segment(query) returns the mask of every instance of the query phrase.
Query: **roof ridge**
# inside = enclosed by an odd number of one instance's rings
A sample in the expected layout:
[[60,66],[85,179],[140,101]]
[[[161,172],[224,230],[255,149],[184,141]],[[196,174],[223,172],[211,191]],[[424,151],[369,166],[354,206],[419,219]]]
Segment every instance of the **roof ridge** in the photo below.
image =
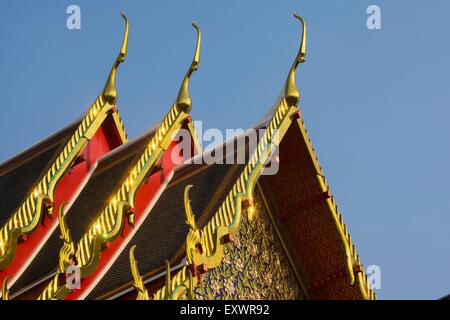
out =
[[101,157],[97,160],[97,163],[101,164],[103,162],[110,159],[111,158],[134,145],[134,144],[139,142],[143,140],[156,132],[158,128],[156,124],[155,126],[149,129],[130,140],[107,153]]
[[[112,114],[121,139],[126,139],[126,134],[120,117],[114,104],[109,103],[104,91],[86,111],[85,115],[74,132],[68,140],[65,146],[60,152],[53,162],[31,190],[20,206],[12,213],[8,221],[0,230],[0,270],[6,269],[12,261],[15,255],[18,239],[21,235],[33,233],[38,226],[45,212],[50,216],[52,213],[52,206],[54,199],[54,192],[60,179],[69,169],[77,157],[107,117]],[[123,48],[126,48],[128,29],[128,23],[126,20],[126,35],[123,43],[121,52],[113,67],[109,76],[107,84],[114,84],[115,75],[118,65],[124,61]]]
[[[302,46],[287,79],[290,90],[284,90],[285,94],[271,117],[264,134],[259,140],[256,148],[252,153],[250,160],[245,166],[222,204],[209,221],[201,230],[195,224],[188,194],[189,185],[185,191],[185,204],[186,218],[190,226],[186,241],[186,253],[188,264],[171,279],[170,283],[158,290],[154,295],[154,300],[167,299],[178,299],[189,294],[200,279],[201,274],[220,265],[223,255],[223,248],[239,230],[243,211],[246,211],[251,220],[252,214],[254,188],[267,160],[270,159],[272,153],[278,145],[298,112],[299,97],[298,92],[296,97],[294,77],[300,54],[304,45],[302,39]],[[200,246],[202,248],[201,253],[196,249]],[[304,31],[302,38],[307,35]]]
[[[4,160],[0,163],[0,171],[2,171],[4,167],[10,166],[12,162],[16,166],[15,161],[16,163],[17,159],[24,156],[35,149],[40,149],[39,147],[43,144],[50,140],[54,139],[60,135],[67,131],[73,126],[75,126],[81,122],[84,116],[79,116],[76,120],[59,129],[51,134],[50,134],[29,146],[16,153],[8,158]],[[55,144],[56,144],[56,140],[51,146],[44,150],[46,150]],[[27,160],[22,160],[21,163],[22,163]],[[13,170],[11,169],[5,172]]]
[[[278,146],[292,123],[296,121],[305,137],[306,144],[317,171],[322,179],[320,183],[324,191],[328,189],[315,152],[308,136],[298,108],[300,97],[295,87],[294,73],[297,66],[304,61],[306,40],[306,25],[303,19],[295,14],[296,18],[302,22],[303,28],[302,44],[298,55],[291,70],[286,84],[282,94],[277,100],[278,106],[269,110],[270,121],[264,137],[260,140],[252,158],[252,163],[248,164],[221,206],[209,223],[199,230],[192,219],[192,214],[187,193],[189,189],[185,189],[185,212],[191,228],[186,239],[186,253],[188,264],[172,277],[168,278],[167,284],[154,293],[153,299],[179,299],[191,295],[193,289],[200,280],[202,274],[220,265],[223,255],[224,247],[239,230],[242,214],[245,212],[251,221],[253,217],[253,200],[254,188],[263,168],[262,164],[268,159],[272,145]],[[376,299],[375,294],[368,280],[350,236],[333,198],[328,204],[344,245],[348,259],[352,264],[348,266],[347,272],[352,283],[358,282],[358,287],[363,299]],[[278,142],[272,139],[278,135]],[[201,253],[197,248],[202,248]]]
[[[96,218],[78,243],[78,249],[76,255],[76,259],[81,271],[82,277],[92,274],[96,269],[99,261],[102,244],[110,242],[116,239],[127,220],[130,225],[134,225],[134,217],[135,197],[137,192],[149,173],[173,140],[175,133],[190,119],[191,101],[189,95],[189,81],[192,73],[198,69],[201,40],[201,32],[197,25],[192,23],[197,32],[197,44],[193,60],[184,78],[177,98],[161,122],[144,150],[127,177],[123,180],[121,185],[111,196],[111,201],[100,210]],[[43,300],[55,298],[63,299],[69,295],[71,291],[64,286],[59,286],[56,277],[37,299]],[[60,261],[60,265],[69,266],[71,257],[61,256],[66,261]],[[58,272],[66,272],[60,268]]]

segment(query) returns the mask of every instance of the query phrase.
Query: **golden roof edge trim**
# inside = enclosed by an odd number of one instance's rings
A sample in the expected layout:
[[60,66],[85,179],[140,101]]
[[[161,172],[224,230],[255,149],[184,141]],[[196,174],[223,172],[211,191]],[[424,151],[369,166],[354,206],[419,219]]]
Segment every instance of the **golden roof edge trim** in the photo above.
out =
[[[198,267],[203,266],[209,270],[215,268],[221,263],[224,245],[239,231],[242,213],[246,211],[251,220],[251,210],[247,211],[252,205],[254,189],[265,163],[269,159],[274,147],[277,147],[292,121],[292,116],[298,112],[298,107],[294,105],[288,106],[285,98],[280,105],[267,130],[254,152],[249,163],[245,167],[228,194],[225,200],[207,224],[200,230],[195,227],[191,227],[186,240],[186,252],[190,266],[184,268],[172,278],[171,299],[178,299],[188,292],[190,285],[187,271],[192,271],[194,286],[198,283]],[[163,287],[155,293],[154,300],[164,299],[167,288]],[[199,244],[202,248],[202,255],[196,250]],[[234,204],[231,208],[226,206],[226,202]],[[189,209],[185,209],[188,217]],[[200,231],[200,240],[198,236]],[[186,208],[188,208],[186,200]]]
[[136,245],[133,245],[130,250],[129,255],[131,269],[134,282],[133,286],[138,292],[137,300],[149,300],[148,292],[147,291],[141,277],[137,266],[137,262],[135,258],[134,252],[136,248]]
[[[10,218],[0,230],[0,270],[6,269],[13,260],[16,251],[18,238],[23,235],[33,233],[42,219],[46,211],[51,217],[54,192],[60,180],[68,170],[85,146],[105,120],[109,114],[113,113],[113,118],[123,142],[126,142],[127,138],[124,126],[120,117],[114,105],[105,100],[102,93],[89,108],[78,126],[59,155],[44,175],[17,209],[12,213]],[[108,79],[114,79],[118,66],[117,61],[113,67],[114,77],[110,75]],[[126,50],[125,39],[121,52]],[[125,38],[127,41],[128,35],[128,28],[127,26]],[[125,56],[123,56],[120,62],[124,61]]]
[[[299,112],[298,105],[301,97],[295,98],[295,91],[291,89],[295,87],[295,73],[299,54],[290,70],[287,82],[285,86],[285,93],[270,121],[264,134],[253,153],[248,163],[235,183],[222,204],[207,224],[201,230],[197,230],[196,226],[190,228],[186,241],[186,252],[190,265],[183,268],[172,278],[170,291],[164,286],[154,294],[153,299],[158,300],[164,299],[167,291],[172,293],[170,299],[178,299],[187,294],[190,286],[195,286],[198,281],[198,267],[205,269],[212,269],[220,264],[223,256],[223,247],[239,231],[242,212],[252,207],[252,199],[256,183],[261,173],[265,163],[270,157],[274,147],[278,146],[293,120],[295,114]],[[186,197],[186,193],[190,191],[189,185],[185,192],[185,209],[187,217],[191,214]],[[188,270],[194,275],[192,280],[188,278]],[[252,220],[252,213],[250,209],[248,218]],[[202,249],[200,254],[197,249],[199,245]],[[200,233],[201,240],[198,240],[198,233]],[[230,207],[226,205],[228,203],[234,204]],[[302,39],[306,36],[304,32]],[[301,48],[305,48],[302,44]]]
[[[167,149],[172,141],[176,133],[190,117],[190,107],[186,109],[184,105],[179,104],[178,97],[176,101],[172,106],[161,122],[159,127],[129,174],[118,189],[111,196],[111,200],[107,206],[100,211],[92,225],[77,244],[76,259],[81,270],[82,279],[83,278],[93,273],[96,269],[98,265],[102,248],[102,244],[110,242],[116,239],[124,228],[125,219],[132,227],[134,224],[134,214],[135,196],[137,192],[149,173],[163,154]],[[44,290],[41,294],[38,299],[44,300],[56,298],[63,299],[70,293],[70,290],[60,290],[65,286],[57,286],[57,277]],[[198,33],[197,42],[194,59],[182,84],[181,92],[186,88],[189,83],[189,79],[192,73],[197,70],[201,43],[200,39],[201,33],[197,25],[193,23]],[[189,128],[191,133],[194,132],[192,124]],[[194,141],[198,144],[197,137],[193,137]]]
[[[191,272],[192,266],[196,267],[204,265],[210,270],[220,264],[223,254],[224,238],[231,238],[239,229],[240,216],[244,206],[251,206],[252,192],[236,193],[239,189],[239,183],[244,184],[241,180],[245,174],[259,176],[256,170],[250,173],[247,166],[224,202],[226,203],[231,194],[235,193],[233,224],[226,227],[216,225],[228,218],[223,214],[226,210],[230,219],[230,209],[223,205],[210,220],[201,231],[202,241],[193,241],[198,230],[191,228],[187,238],[187,259],[192,261],[190,266],[186,266],[175,275],[171,282],[171,287],[169,291],[164,286],[153,295],[154,300],[165,299],[167,292],[171,292],[171,299],[178,299],[184,296],[192,286],[191,282],[195,281],[193,285],[197,285],[198,280],[195,276],[193,280],[188,278],[187,274]],[[362,267],[356,278],[363,299],[374,300],[376,296],[368,281],[367,276],[345,225],[336,205],[332,205],[334,198],[327,200],[332,214],[341,236],[349,261],[347,273],[349,277],[350,284],[355,284],[354,267]],[[305,129],[301,114],[295,105],[297,110],[290,114],[298,113],[297,123],[305,136],[308,149],[318,173],[323,178],[322,189],[328,190],[317,156]],[[306,22],[295,13],[295,17],[301,21],[303,26],[302,44],[296,60],[288,76],[288,81],[294,81],[294,86],[286,84],[286,88],[295,86],[294,72],[296,67],[306,55],[305,49],[306,45]],[[284,103],[293,103],[298,106],[300,95],[297,100],[295,95],[288,95],[286,89],[284,99],[270,122],[268,129],[272,128],[273,124],[278,118],[278,114]],[[278,143],[280,143],[289,126],[280,122],[280,129],[284,128],[284,132],[281,132]],[[198,253],[197,245],[201,245],[203,250],[213,255],[207,257]],[[185,204],[187,217],[191,214],[190,207],[186,207],[187,203],[185,193]],[[256,185],[257,177],[246,186]],[[255,152],[260,151],[260,144]],[[184,192],[189,192],[190,186]],[[263,138],[262,142],[267,141]]]
[[118,68],[120,64],[124,62],[127,54],[128,41],[129,29],[129,24],[128,17],[121,11],[121,15],[125,22],[125,29],[124,36],[121,49],[113,65],[104,88],[102,94],[103,99],[112,105],[115,105],[117,102],[117,91],[115,85],[115,79]]

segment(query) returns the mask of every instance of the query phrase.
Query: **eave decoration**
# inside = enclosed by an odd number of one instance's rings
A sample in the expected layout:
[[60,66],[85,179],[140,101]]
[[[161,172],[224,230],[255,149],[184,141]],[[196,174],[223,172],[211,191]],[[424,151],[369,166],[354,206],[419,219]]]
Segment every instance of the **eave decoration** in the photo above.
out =
[[2,296],[2,300],[9,300],[9,296],[8,283],[8,277],[5,277],[5,278],[2,285],[2,292],[1,290]]
[[300,96],[295,84],[295,74],[297,66],[305,61],[305,49],[306,27],[302,18],[296,15],[303,24],[302,44],[287,79],[283,96],[280,103],[263,136],[245,168],[222,204],[214,216],[204,228],[200,230],[196,225],[189,198],[189,192],[193,186],[189,185],[185,188],[184,201],[186,216],[186,223],[190,226],[186,242],[186,251],[187,265],[177,272],[168,284],[156,292],[152,298],[156,300],[189,298],[189,293],[201,280],[201,275],[211,269],[215,268],[221,263],[224,245],[234,240],[233,236],[237,234],[240,226],[242,213],[248,214],[251,219],[254,212],[253,201],[253,194],[256,183],[265,165],[278,146],[281,139],[298,113],[298,104]]
[[[198,26],[193,21],[192,26],[197,30],[197,44],[193,60],[184,78],[177,98],[143,153],[128,176],[122,183],[120,187],[113,195],[111,201],[99,214],[87,232],[76,245],[75,256],[69,260],[79,267],[82,279],[94,273],[98,267],[102,250],[120,235],[126,222],[133,228],[134,224],[136,194],[139,189],[163,154],[168,148],[179,129],[186,124],[192,129],[190,121],[191,100],[189,94],[189,81],[193,72],[197,70],[200,62],[201,32]],[[43,300],[54,299],[65,299],[71,292],[63,282],[57,274],[37,299]],[[68,266],[68,255],[66,254],[73,245],[65,243],[60,253],[60,265]],[[60,229],[64,239],[68,239],[66,230]],[[64,274],[65,270],[60,269],[60,274]]]
[[55,189],[62,178],[71,168],[86,145],[109,115],[113,117],[121,139],[124,144],[127,140],[127,136],[119,114],[115,105],[117,101],[117,94],[115,86],[115,78],[118,67],[124,60],[127,52],[128,32],[128,19],[123,13],[122,15],[126,23],[126,28],[125,35],[120,53],[114,64],[110,73],[105,87],[103,91],[87,111],[83,119],[77,129],[59,155],[46,173],[30,192],[18,209],[14,212],[6,223],[0,230],[0,270],[6,269],[13,260],[19,240],[34,232],[42,221],[45,215],[52,217]]
[[[305,62],[306,54],[306,24],[301,16],[293,14],[302,23],[302,37],[299,51],[289,73],[276,110],[263,136],[248,163],[221,206],[204,228],[199,229],[196,225],[189,199],[190,185],[186,187],[184,201],[186,216],[186,223],[190,226],[186,241],[186,257],[187,265],[177,272],[166,285],[154,293],[152,300],[163,300],[192,299],[192,289],[202,281],[202,274],[218,266],[222,261],[225,244],[232,242],[240,227],[242,214],[246,214],[251,222],[254,214],[253,199],[255,186],[266,162],[270,159],[273,152],[278,146],[291,124],[298,124],[302,133],[306,138],[309,150],[317,171],[317,177],[324,192],[329,190],[304,125],[299,108],[300,95],[295,83],[295,75],[298,65]],[[340,234],[347,255],[347,273],[349,285],[358,285],[364,299],[376,299],[375,294],[370,285],[343,220],[332,197],[326,200]],[[133,272],[135,285],[140,285],[140,292],[145,291],[138,272]]]
[[134,281],[135,281],[133,285],[136,290],[138,291],[137,300],[149,300],[148,292],[145,288],[143,281],[139,273],[137,265],[137,261],[135,260],[134,253],[136,246],[134,246],[130,249],[129,258],[130,256],[130,261],[131,269]]

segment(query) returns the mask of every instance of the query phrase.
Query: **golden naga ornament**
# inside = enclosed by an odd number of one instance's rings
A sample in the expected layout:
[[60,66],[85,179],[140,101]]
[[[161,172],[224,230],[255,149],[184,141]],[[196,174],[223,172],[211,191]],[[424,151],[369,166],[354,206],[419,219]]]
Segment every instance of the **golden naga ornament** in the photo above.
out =
[[137,260],[136,262],[134,253],[137,245],[133,245],[130,250],[129,255],[131,270],[134,281],[133,285],[134,287],[138,292],[138,294],[136,300],[149,300],[149,297],[147,289],[146,289],[141,276],[140,275],[137,265]]
[[171,300],[172,294],[172,286],[171,275],[171,271],[170,264],[168,260],[165,261],[166,265],[166,280],[165,285],[166,291],[165,296],[165,300]]
[[295,73],[297,68],[299,64],[306,62],[306,32],[307,30],[306,23],[302,17],[296,13],[294,13],[294,17],[300,21],[302,25],[302,32],[301,43],[299,51],[295,60],[290,70],[285,86],[285,97],[290,105],[297,105],[300,99],[300,95],[298,90],[296,86],[295,77]]
[[201,36],[201,31],[197,24],[193,20],[192,25],[197,31],[197,43],[195,53],[191,64],[185,76],[176,101],[176,105],[182,110],[186,112],[190,112],[192,102],[189,93],[189,81],[191,76],[193,72],[197,70],[200,63]]
[[121,49],[119,54],[111,69],[109,76],[102,94],[104,100],[111,104],[111,105],[115,105],[118,99],[115,84],[115,79],[117,71],[119,65],[124,62],[127,54],[128,39],[129,29],[129,24],[127,16],[121,11],[121,15],[125,21],[125,32],[123,41]]
[[9,300],[9,296],[8,283],[8,277],[5,277],[5,278],[2,285],[2,300]]
[[201,230],[197,226],[195,220],[195,216],[191,207],[189,196],[189,192],[194,185],[186,185],[184,192],[184,203],[186,219],[186,223],[189,227],[189,231],[187,236],[186,245],[186,255],[187,261],[189,265],[193,265],[194,261],[194,254],[197,252],[202,251],[201,244]]
[[[137,262],[135,258],[135,251],[136,245],[131,247],[129,254],[130,263],[133,279],[133,286],[138,292],[136,300],[150,300],[147,289],[146,289],[142,278],[140,274],[137,266]],[[171,269],[170,264],[168,260],[166,260],[166,274],[164,298],[166,300],[172,300],[174,297],[172,289],[173,283],[171,277]],[[187,292],[186,298],[190,300],[194,300],[194,280],[190,271],[188,271],[188,279],[186,288]]]
[[[188,194],[192,186],[187,186],[185,190],[184,201],[187,223],[190,228],[186,241],[186,253],[188,266],[179,271],[172,279],[172,299],[179,299],[188,296],[188,287],[197,285],[201,280],[203,273],[220,265],[224,254],[224,247],[227,243],[231,242],[240,229],[243,212],[251,220],[256,216],[256,210],[253,204],[253,196],[256,183],[260,176],[265,164],[271,157],[273,152],[279,145],[282,138],[299,113],[298,105],[300,100],[300,95],[295,83],[295,73],[299,64],[305,62],[306,52],[306,24],[300,16],[295,13],[295,17],[301,21],[303,30],[300,48],[295,60],[289,72],[285,85],[283,94],[280,98],[278,105],[264,135],[261,138],[248,163],[223,203],[213,217],[202,230],[199,230],[195,223],[194,215],[191,208]],[[166,288],[162,288],[155,293],[155,299],[165,299]],[[193,278],[188,276],[192,273]]]
[[[113,194],[110,201],[99,213],[87,232],[81,238],[76,249],[76,263],[80,270],[82,279],[94,273],[99,264],[101,253],[106,243],[110,243],[120,236],[126,222],[133,228],[134,222],[134,212],[136,195],[140,187],[145,181],[160,158],[172,142],[174,135],[183,125],[190,116],[191,102],[188,91],[190,78],[193,72],[197,70],[200,60],[201,31],[194,22],[193,27],[197,30],[197,44],[193,60],[184,79],[176,101],[174,103],[162,121],[160,126],[153,136],[127,177]],[[64,285],[59,285],[55,278],[43,292],[38,299],[66,298],[71,291],[65,289]],[[115,90],[106,90],[106,88],[113,88],[115,70],[122,60],[126,53],[126,45],[128,37],[128,22],[121,52],[113,67],[104,92],[109,94]],[[68,258],[64,254],[59,265],[64,265],[64,259]],[[126,17],[122,15],[126,22]]]
[[70,229],[67,226],[65,221],[64,210],[66,203],[61,205],[59,213],[60,238],[64,243],[60,250],[59,257],[59,272],[62,273],[66,272],[67,267],[71,265],[75,256],[76,250],[75,244],[72,240],[70,233]]
[[119,130],[120,138],[124,144],[127,140],[126,133],[119,115],[114,105],[117,101],[117,94],[115,86],[115,78],[118,66],[123,62],[127,52],[128,34],[128,20],[124,14],[122,16],[126,22],[126,30],[121,50],[113,66],[102,94],[97,97],[97,98],[87,111],[84,118],[63,149],[48,170],[36,184],[22,203],[0,230],[0,270],[4,270],[10,265],[14,258],[20,236],[32,234],[39,226],[46,215],[51,218],[53,212],[55,191],[64,174],[70,169],[76,159],[83,150],[98,129],[109,115],[111,115]]

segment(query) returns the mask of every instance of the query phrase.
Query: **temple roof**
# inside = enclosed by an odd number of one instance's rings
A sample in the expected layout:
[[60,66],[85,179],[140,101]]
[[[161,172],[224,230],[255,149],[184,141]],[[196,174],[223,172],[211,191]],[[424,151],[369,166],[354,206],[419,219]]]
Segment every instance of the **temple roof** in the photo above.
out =
[[[256,188],[262,190],[264,186],[272,198],[271,207],[274,211],[271,215],[280,227],[280,233],[287,243],[286,247],[295,270],[299,283],[308,297],[318,299],[374,299],[375,295],[369,284],[361,262],[327,184],[304,125],[302,115],[299,110],[300,94],[295,84],[295,72],[298,65],[305,62],[306,50],[306,25],[303,19],[295,14],[296,18],[301,21],[303,28],[301,45],[297,56],[291,68],[283,90],[275,105],[255,127],[267,127],[265,133],[259,139],[257,148],[252,151],[251,162],[247,163],[239,174],[225,200],[204,227],[198,226],[193,216],[193,209],[189,199],[190,187],[185,188],[184,204],[187,223],[190,227],[186,240],[186,265],[169,277],[168,269],[166,284],[154,293],[153,299],[191,299],[194,286],[201,281],[203,273],[215,268],[221,264],[225,245],[236,235],[240,228],[242,215],[246,214],[251,221],[254,212],[253,197]],[[130,264],[139,299],[146,299],[150,297],[139,274],[138,265],[134,257],[135,247],[130,252]],[[279,163],[280,171],[273,175],[262,176],[267,161]],[[138,255],[137,261],[146,258]],[[280,150],[278,154],[272,154],[276,150]]]
[[183,189],[190,184],[194,185],[195,195],[191,199],[194,210],[198,213],[197,222],[199,226],[204,226],[223,201],[243,167],[243,165],[197,165],[193,164],[176,172],[171,181],[160,197],[143,223],[118,258],[86,299],[106,298],[105,294],[119,293],[121,288],[132,287],[132,277],[129,262],[129,251],[132,245],[137,245],[136,253],[139,257],[139,269],[144,272],[147,277],[154,275],[164,264],[166,260],[177,263],[184,257],[185,241],[188,231],[188,227],[185,222],[183,206]]
[[[184,164],[175,169],[173,177],[156,202],[149,210],[149,214],[140,226],[136,226],[137,231],[123,250],[86,299],[100,299],[117,298],[131,290],[133,286],[133,277],[130,270],[129,253],[132,246],[136,246],[135,254],[138,258],[138,266],[143,275],[144,282],[150,281],[159,274],[164,273],[165,261],[169,261],[172,266],[178,264],[185,258],[186,248],[186,239],[189,229],[185,218],[183,192],[187,186],[192,185],[192,194],[190,198],[193,211],[197,213],[196,218],[197,225],[202,228],[208,223],[225,200],[250,159],[249,138],[249,131],[234,137],[214,147],[206,149],[203,154],[190,159]],[[204,160],[206,154],[222,154],[216,160],[222,159],[222,163],[207,164]],[[261,121],[258,128],[264,128],[268,126],[268,121]],[[242,163],[237,164],[237,154],[243,154]],[[225,164],[230,155],[234,160],[233,164]],[[255,131],[259,140],[259,132]]]
[[[176,299],[185,297],[202,278],[202,274],[219,266],[222,262],[224,248],[238,234],[243,214],[251,221],[255,209],[253,205],[255,192],[260,192],[274,222],[299,284],[307,297],[315,299],[371,299],[375,298],[354,245],[326,181],[307,133],[299,107],[300,95],[295,84],[295,73],[299,64],[305,62],[306,48],[306,24],[300,16],[296,15],[303,27],[301,46],[292,66],[280,96],[269,112],[252,129],[267,129],[258,133],[255,149],[250,150],[249,140],[245,139],[250,131],[229,140],[214,149],[223,151],[224,160],[245,150],[245,161],[241,164],[197,164],[200,155],[181,165],[176,161],[160,164],[179,141],[173,137],[182,128],[188,128],[194,143],[198,145],[190,116],[191,104],[188,88],[190,75],[198,68],[201,34],[197,26],[193,24],[198,33],[196,51],[176,100],[160,123],[141,136],[104,156],[96,162],[70,202],[60,210],[60,228],[53,228],[34,258],[10,289],[13,295],[19,295],[36,285],[46,284],[38,299],[87,299],[116,298],[136,288],[141,292],[146,290],[143,284],[153,285],[153,299]],[[77,122],[54,135],[0,166],[0,188],[6,188],[9,183],[29,171],[29,179],[37,179],[54,160],[81,122]],[[63,280],[66,269],[75,263],[81,271],[82,289],[78,291],[70,289]],[[164,275],[165,260],[178,265],[172,270],[173,278],[164,285],[159,281]],[[116,102],[117,96],[112,81],[107,81],[105,101]],[[279,164],[278,173],[267,176],[263,174],[269,164]],[[7,201],[20,203],[25,196],[8,191],[11,198]],[[137,205],[137,194],[141,190],[148,197]],[[227,153],[232,143],[234,153]],[[235,143],[239,139],[244,139],[244,144]],[[119,55],[115,67],[122,61]],[[24,178],[24,189],[29,181]],[[145,189],[147,183],[154,189]],[[133,263],[135,253],[138,263]],[[9,202],[0,205],[7,208]],[[202,154],[211,154],[211,149]],[[143,274],[142,280],[137,269]]]
[[[91,170],[89,178],[73,202],[69,203],[65,209],[65,219],[67,224],[70,228],[74,241],[79,241],[94,219],[100,208],[105,206],[110,201],[110,196],[113,192],[118,187],[129,172],[136,160],[154,135],[156,129],[152,129],[139,137],[117,148],[109,153],[99,160]],[[28,286],[38,284],[40,280],[44,280],[51,274],[56,272],[55,263],[59,258],[59,252],[63,243],[60,237],[60,228],[55,228],[48,239],[25,272],[14,285],[10,289],[12,297]]]
[[[169,158],[167,165],[163,171],[177,165],[176,160],[172,158],[171,151],[174,143],[179,143],[175,139],[181,128],[187,129],[198,153],[199,145],[190,115],[191,103],[189,92],[189,84],[191,76],[198,68],[200,62],[201,32],[198,26],[193,21],[192,26],[197,30],[197,42],[194,56],[182,83],[176,99],[151,137],[142,143],[143,147],[138,150],[137,156],[128,158],[130,165],[117,184],[113,182],[103,194],[108,201],[104,203],[87,204],[95,213],[95,220],[88,219],[89,228],[81,228],[82,234],[78,239],[72,237],[64,223],[60,224],[63,231],[64,244],[60,251],[59,259],[59,274],[63,273],[76,259],[77,265],[81,269],[82,279],[101,271],[102,265],[100,263],[103,248],[123,236],[115,243],[120,243],[127,237],[123,235],[124,226],[134,227],[135,218],[140,219],[141,212],[136,209],[137,203],[137,195],[153,174],[159,161],[163,158],[166,153]],[[40,295],[39,299],[66,298],[74,292],[64,285],[60,285],[58,273]],[[83,294],[82,291],[75,294]],[[94,192],[93,197],[97,197]]]
[[12,212],[22,203],[35,184],[48,169],[77,128],[82,120],[81,118],[66,126],[50,136],[40,141],[9,159],[0,164],[0,226],[4,225]]
[[[115,145],[126,142],[127,138],[124,128],[116,107],[117,95],[115,84],[115,79],[118,67],[124,60],[127,52],[128,36],[128,18],[122,13],[125,23],[125,33],[121,48],[110,72],[104,89],[88,109],[83,117],[58,133],[7,162],[4,166],[4,171],[9,170],[9,174],[2,176],[1,186],[3,190],[12,179],[23,178],[17,185],[20,189],[16,194],[12,194],[14,187],[6,191],[8,198],[7,202],[1,204],[0,208],[5,210],[0,213],[0,271],[7,270],[14,261],[20,240],[39,229],[39,225],[46,216],[52,217],[53,209],[59,210],[59,203],[55,203],[56,191],[60,182],[66,174],[74,165],[85,148],[95,136],[101,127],[106,126],[114,127],[107,139],[118,141]],[[5,169],[14,166],[23,159],[34,157],[30,154],[36,155],[33,162],[24,162],[21,170]],[[18,268],[25,261],[20,261],[16,266],[0,275],[3,282],[6,280],[5,274],[16,273]],[[52,150],[52,142],[56,143]],[[45,149],[48,143],[50,149]]]

